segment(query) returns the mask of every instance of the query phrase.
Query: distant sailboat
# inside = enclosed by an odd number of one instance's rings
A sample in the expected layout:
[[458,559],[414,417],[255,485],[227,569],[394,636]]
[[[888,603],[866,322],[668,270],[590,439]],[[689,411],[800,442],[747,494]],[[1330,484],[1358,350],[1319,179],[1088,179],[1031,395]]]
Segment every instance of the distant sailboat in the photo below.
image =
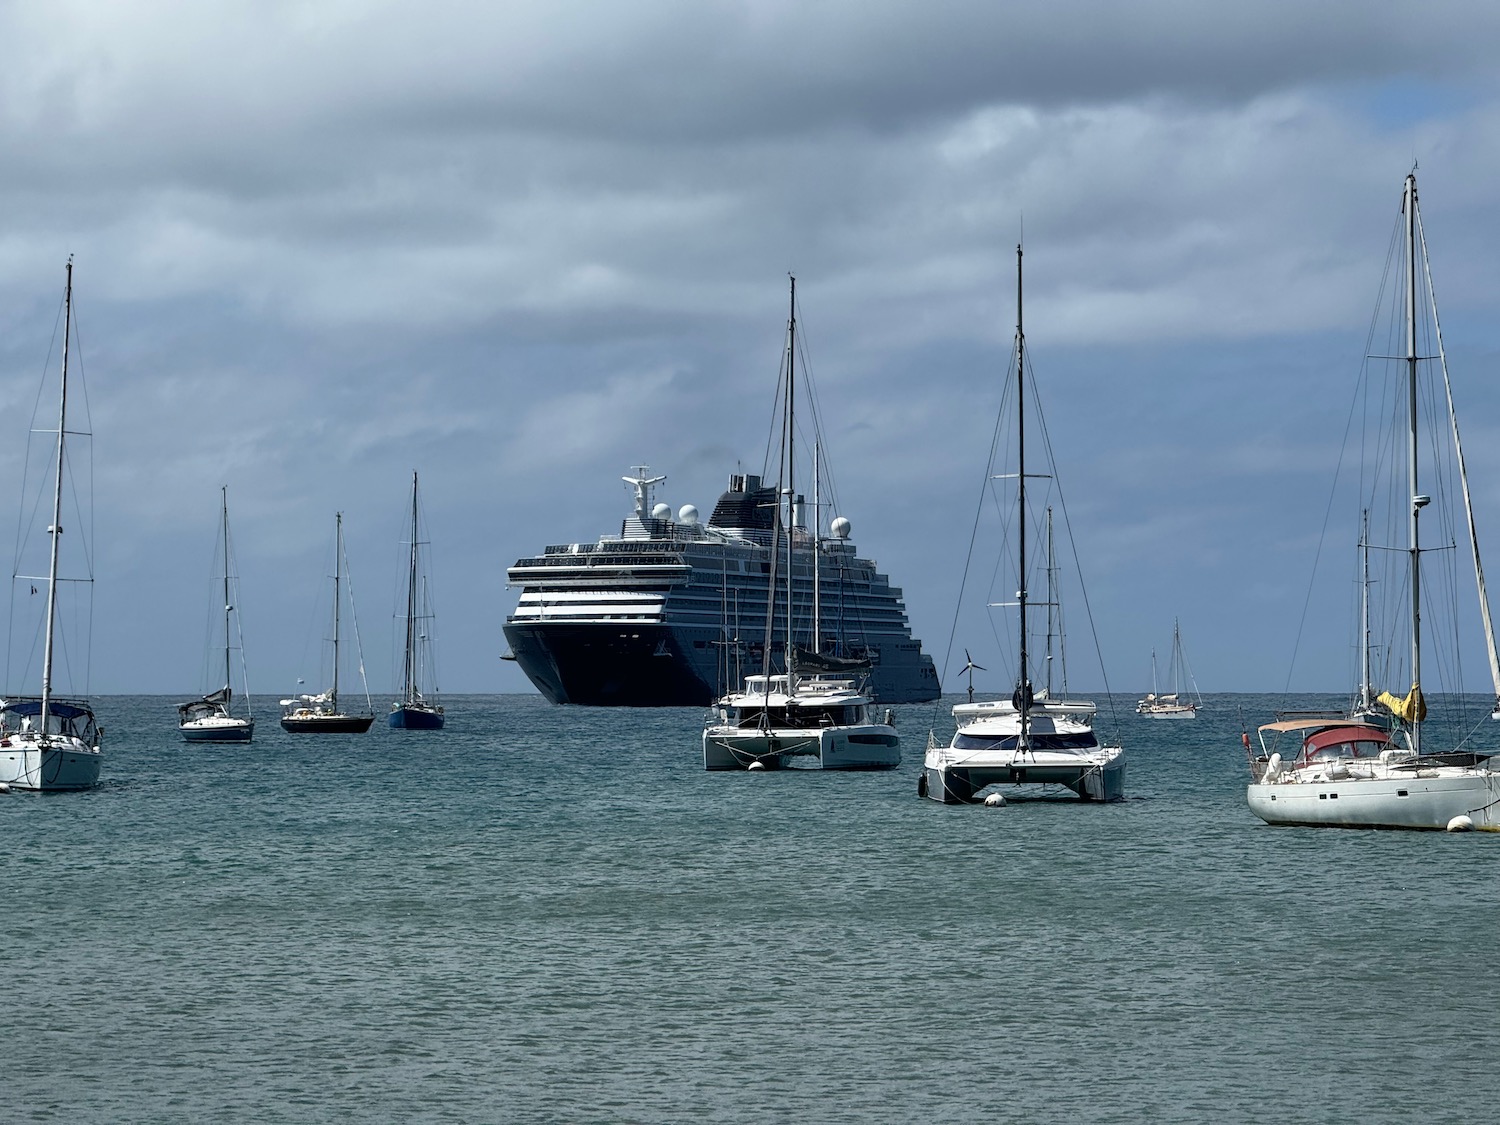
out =
[[[290,733],[365,733],[374,719],[366,682],[367,711],[361,715],[340,710],[339,699],[340,629],[343,576],[347,571],[342,532],[342,513],[336,514],[336,540],[333,609],[332,655],[332,680],[330,689],[316,695],[303,695],[281,700],[283,711],[281,726]],[[365,675],[363,657],[360,653],[359,666],[362,683]],[[356,645],[358,649],[358,629],[355,621]],[[351,617],[353,613],[353,600],[351,591]]]
[[[1186,663],[1182,648],[1179,623],[1174,619],[1173,647],[1169,664],[1169,679],[1172,685],[1171,693],[1158,694],[1156,652],[1152,651],[1152,691],[1139,701],[1136,709],[1137,713],[1149,718],[1164,719],[1194,719],[1202,701]],[[1185,675],[1191,688],[1193,698],[1184,698],[1182,681]]]
[[388,719],[390,728],[440,730],[444,724],[444,709],[421,690],[424,680],[431,672],[431,639],[428,631],[433,617],[427,598],[426,577],[421,568],[420,549],[423,544],[419,535],[418,476],[413,472],[410,549],[406,593],[402,699],[393,703]]
[[[227,510],[227,487],[221,487],[221,528],[223,572],[222,581],[223,631],[223,664],[224,686],[199,699],[179,705],[179,731],[185,740],[196,742],[249,742],[253,739],[254,719],[249,712],[248,684],[245,691],[245,716],[232,715],[232,658],[235,631],[233,625],[236,599],[233,595],[234,582]],[[243,658],[241,663],[242,683],[244,679]]]
[[88,702],[79,699],[63,700],[53,694],[53,669],[57,635],[57,601],[62,504],[66,464],[65,445],[69,430],[67,403],[69,355],[73,325],[71,257],[66,266],[63,357],[56,448],[53,503],[49,528],[49,561],[46,579],[18,574],[17,580],[46,582],[45,635],[40,697],[0,700],[0,781],[17,789],[40,792],[88,789],[97,784],[102,762],[101,733]]

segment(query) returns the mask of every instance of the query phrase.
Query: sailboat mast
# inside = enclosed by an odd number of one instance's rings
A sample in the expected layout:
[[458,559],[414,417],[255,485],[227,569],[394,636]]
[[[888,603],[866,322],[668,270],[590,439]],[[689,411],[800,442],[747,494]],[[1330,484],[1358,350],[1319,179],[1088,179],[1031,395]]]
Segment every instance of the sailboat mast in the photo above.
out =
[[1408,275],[1406,296],[1408,403],[1409,422],[1408,443],[1409,529],[1411,617],[1411,663],[1414,709],[1411,722],[1411,750],[1420,754],[1420,687],[1421,677],[1420,598],[1421,590],[1419,520],[1420,509],[1429,501],[1419,494],[1418,461],[1418,414],[1416,310],[1417,271],[1416,266],[1416,223],[1417,193],[1414,173],[1407,176],[1404,204],[1406,226]]
[[53,518],[49,531],[51,535],[44,652],[39,737],[45,737],[48,729],[52,688],[52,672],[54,655],[58,560],[62,530],[60,520],[64,465],[64,445],[66,426],[68,364],[70,348],[72,271],[73,265],[71,255],[66,266],[65,307],[65,332],[62,363]]
[[337,710],[339,670],[340,616],[341,573],[343,553],[342,534],[342,512],[336,514],[336,550],[334,584],[333,637],[333,669],[331,699],[332,707]]
[[821,463],[820,442],[815,439],[814,452],[814,479],[812,556],[813,562],[812,574],[813,588],[813,627],[812,650],[815,654],[821,653],[820,575],[821,563],[821,505],[820,501]]
[[416,626],[418,599],[417,577],[418,568],[418,477],[414,470],[413,478],[411,534],[404,667],[404,697],[408,702],[412,699],[416,682]]
[[1369,535],[1368,526],[1369,514],[1367,509],[1362,512],[1362,528],[1360,545],[1361,557],[1361,588],[1360,611],[1361,646],[1361,673],[1359,707],[1362,711],[1368,710],[1373,706],[1370,646],[1371,634],[1369,608]]
[[788,519],[786,547],[786,600],[785,661],[789,690],[795,688],[793,626],[793,540],[796,523],[795,507],[796,503],[794,472],[795,331],[796,327],[795,277],[791,276],[790,285],[785,432],[786,458],[786,478],[785,485]]
[[1053,651],[1055,618],[1058,605],[1053,529],[1053,511],[1050,504],[1047,508],[1047,583],[1048,593],[1047,616],[1047,630],[1045,650],[1045,691],[1050,700],[1053,696],[1053,686],[1052,673],[1054,656]]
[[226,691],[232,683],[231,658],[231,618],[232,606],[230,589],[227,509],[227,486],[221,486],[221,531],[224,569],[223,588],[225,645],[224,654]]
[[1018,526],[1019,576],[1018,595],[1019,617],[1019,680],[1015,702],[1020,716],[1020,745],[1024,749],[1028,739],[1031,696],[1028,674],[1026,542],[1025,408],[1024,403],[1025,368],[1023,317],[1023,249],[1017,244],[1017,311],[1016,344],[1018,454]]

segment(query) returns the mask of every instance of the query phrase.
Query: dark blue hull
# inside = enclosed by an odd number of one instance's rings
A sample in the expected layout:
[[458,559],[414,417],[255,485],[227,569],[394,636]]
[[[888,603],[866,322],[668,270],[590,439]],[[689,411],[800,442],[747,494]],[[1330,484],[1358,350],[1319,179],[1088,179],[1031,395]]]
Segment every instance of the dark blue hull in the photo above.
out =
[[389,727],[396,729],[429,730],[443,729],[445,717],[441,711],[428,708],[408,707],[403,706],[393,709],[388,717]]
[[[732,669],[727,676],[718,668],[720,631],[716,628],[688,629],[658,625],[575,623],[510,623],[503,628],[517,663],[543,695],[552,703],[591,706],[667,707],[706,706],[726,690],[739,684],[741,674],[759,669],[758,646],[746,654],[739,669]],[[907,641],[913,651],[903,654],[894,653],[871,669],[871,687],[880,704],[929,702],[939,696],[938,680],[930,659],[921,654],[916,642]]]

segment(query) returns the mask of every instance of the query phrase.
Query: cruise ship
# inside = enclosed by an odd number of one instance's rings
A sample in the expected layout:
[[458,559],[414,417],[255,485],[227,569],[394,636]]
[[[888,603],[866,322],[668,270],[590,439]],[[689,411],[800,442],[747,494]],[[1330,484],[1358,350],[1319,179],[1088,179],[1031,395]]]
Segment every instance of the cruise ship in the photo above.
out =
[[[652,504],[653,488],[667,478],[648,476],[643,468],[624,481],[635,489],[635,507],[618,534],[595,542],[549,546],[539,555],[520,559],[508,569],[508,584],[521,589],[519,603],[503,628],[513,657],[543,695],[554,703],[599,706],[704,706],[763,665],[776,491],[754,474],[734,474],[705,525],[692,505],[683,506],[674,519],[669,504]],[[828,655],[869,662],[873,695],[880,703],[909,703],[936,700],[941,689],[934,663],[911,634],[901,590],[857,554],[846,518],[833,519],[825,536],[807,529],[800,496],[793,522],[793,640]],[[785,647],[784,599],[770,638],[773,671],[779,671]],[[809,645],[816,631],[822,645]]]

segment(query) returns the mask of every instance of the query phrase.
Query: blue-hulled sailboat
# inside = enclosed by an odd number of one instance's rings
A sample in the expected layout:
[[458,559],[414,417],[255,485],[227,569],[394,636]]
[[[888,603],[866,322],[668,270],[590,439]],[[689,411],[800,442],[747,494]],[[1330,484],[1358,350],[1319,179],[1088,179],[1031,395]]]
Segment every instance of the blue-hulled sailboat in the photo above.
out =
[[388,719],[391,728],[430,730],[441,729],[444,724],[444,709],[435,702],[436,687],[433,683],[430,694],[422,692],[422,684],[432,676],[429,625],[433,618],[427,595],[426,576],[422,573],[420,548],[424,545],[419,534],[418,476],[414,471],[411,508],[411,530],[405,613],[405,632],[402,699],[393,702]]

